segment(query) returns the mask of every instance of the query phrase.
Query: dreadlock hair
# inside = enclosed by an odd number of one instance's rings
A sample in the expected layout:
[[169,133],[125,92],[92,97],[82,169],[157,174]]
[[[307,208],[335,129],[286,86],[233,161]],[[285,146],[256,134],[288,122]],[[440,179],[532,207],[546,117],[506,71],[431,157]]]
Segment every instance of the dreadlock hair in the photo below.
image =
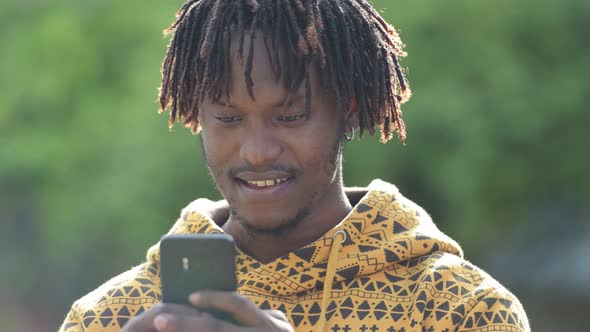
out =
[[[200,130],[198,115],[200,102],[208,97],[217,102],[222,97],[229,97],[230,83],[230,47],[233,33],[239,37],[239,59],[245,66],[244,78],[250,97],[254,99],[253,82],[251,77],[256,31],[261,33],[277,83],[281,80],[287,90],[296,88],[305,82],[307,112],[310,108],[311,92],[309,74],[311,61],[318,61],[322,78],[336,98],[338,107],[348,110],[354,99],[358,105],[360,136],[365,129],[373,136],[376,127],[380,127],[381,143],[390,140],[395,131],[401,142],[405,141],[406,133],[400,105],[409,99],[411,92],[398,59],[406,55],[398,33],[379,14],[367,0],[188,0],[177,13],[176,20],[164,33],[172,35],[162,67],[162,79],[159,95],[160,112],[170,109],[169,127],[179,120],[197,134]],[[249,39],[249,48],[245,50],[245,39]]]

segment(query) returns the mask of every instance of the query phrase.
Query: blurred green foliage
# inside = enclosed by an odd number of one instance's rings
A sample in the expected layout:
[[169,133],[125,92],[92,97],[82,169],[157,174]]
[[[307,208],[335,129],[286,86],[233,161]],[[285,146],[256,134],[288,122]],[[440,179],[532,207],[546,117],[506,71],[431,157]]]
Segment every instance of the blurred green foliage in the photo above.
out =
[[[57,328],[71,301],[96,287],[99,283],[141,261],[146,249],[169,228],[183,206],[197,197],[219,197],[202,164],[197,138],[180,126],[167,130],[167,114],[158,115],[155,101],[160,75],[159,68],[167,43],[161,31],[169,25],[182,2],[166,0],[26,1],[0,1],[0,236],[0,300],[0,310],[0,321],[6,331],[42,326],[42,330]],[[404,111],[409,137],[405,146],[395,141],[383,146],[371,137],[347,145],[345,159],[345,182],[349,185],[364,185],[377,176],[396,183],[407,196],[421,204],[432,214],[441,228],[462,243],[469,257],[477,257],[497,244],[515,223],[526,222],[531,210],[547,202],[564,202],[590,215],[586,198],[590,197],[589,155],[587,144],[590,60],[590,2],[579,0],[547,1],[400,1],[382,0],[373,2],[400,31],[409,55],[404,61],[414,94]],[[19,309],[42,313],[35,322],[19,322]]]

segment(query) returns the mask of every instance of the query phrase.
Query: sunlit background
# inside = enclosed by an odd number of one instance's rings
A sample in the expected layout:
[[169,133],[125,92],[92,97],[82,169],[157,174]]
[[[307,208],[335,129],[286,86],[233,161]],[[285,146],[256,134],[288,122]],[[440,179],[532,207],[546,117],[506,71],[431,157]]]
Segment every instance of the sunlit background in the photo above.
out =
[[[590,119],[590,2],[585,0],[455,1],[426,0],[406,1],[381,0],[373,3],[398,28],[410,54],[404,61],[415,97],[403,108],[409,134],[406,146],[394,141],[382,146],[374,137],[348,144],[345,157],[345,184],[366,185],[376,176],[395,183],[401,191],[427,209],[441,229],[461,243],[468,259],[492,274],[518,296],[526,307],[534,331],[590,331],[590,152],[588,134]],[[96,0],[90,1],[4,0],[0,2],[0,332],[56,331],[73,301],[111,277],[142,261],[147,248],[166,232],[186,204],[197,197],[218,197],[200,158],[198,139],[180,126],[169,132],[166,114],[158,115],[155,100],[166,43],[161,31],[169,25],[182,2],[175,0]]]

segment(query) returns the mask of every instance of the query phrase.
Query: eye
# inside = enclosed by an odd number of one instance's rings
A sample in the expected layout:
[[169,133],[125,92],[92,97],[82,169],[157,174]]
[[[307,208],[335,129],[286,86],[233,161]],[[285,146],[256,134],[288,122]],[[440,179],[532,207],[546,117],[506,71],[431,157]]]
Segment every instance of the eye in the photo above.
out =
[[302,113],[300,114],[288,115],[284,115],[280,117],[279,116],[279,121],[286,122],[293,122],[306,118],[307,114],[306,113]]
[[231,123],[235,123],[241,120],[242,119],[238,116],[216,116],[215,118],[221,122],[230,124]]

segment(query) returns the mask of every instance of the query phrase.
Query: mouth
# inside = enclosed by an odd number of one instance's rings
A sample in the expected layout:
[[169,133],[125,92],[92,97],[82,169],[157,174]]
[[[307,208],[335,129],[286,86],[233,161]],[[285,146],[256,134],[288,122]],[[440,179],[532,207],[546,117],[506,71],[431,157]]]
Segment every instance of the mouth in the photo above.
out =
[[282,178],[273,179],[253,180],[246,180],[237,178],[238,182],[249,188],[259,190],[272,189],[277,188],[283,185],[292,180],[292,177],[284,177]]

